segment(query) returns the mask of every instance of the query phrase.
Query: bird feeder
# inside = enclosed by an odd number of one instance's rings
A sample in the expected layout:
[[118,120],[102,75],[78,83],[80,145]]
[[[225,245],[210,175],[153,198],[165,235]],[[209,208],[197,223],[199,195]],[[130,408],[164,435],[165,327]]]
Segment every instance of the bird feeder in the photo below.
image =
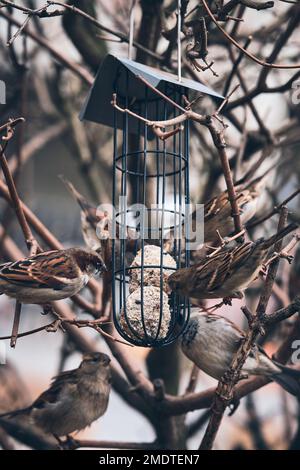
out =
[[[112,226],[116,227],[112,239],[112,299],[114,324],[119,334],[129,342],[139,346],[154,347],[171,343],[183,332],[189,318],[190,307],[188,300],[174,293],[170,294],[167,282],[168,276],[176,269],[189,265],[189,253],[181,237],[173,237],[176,229],[180,230],[186,217],[185,208],[190,201],[189,188],[189,123],[187,119],[167,140],[162,140],[153,127],[149,126],[149,121],[161,121],[176,117],[180,112],[174,102],[183,108],[190,89],[218,98],[222,97],[200,83],[184,78],[179,81],[174,75],[129,60],[108,55],[102,63],[81,114],[80,118],[110,126],[113,130],[113,183],[112,200],[114,209]],[[173,242],[168,245],[171,237]]]

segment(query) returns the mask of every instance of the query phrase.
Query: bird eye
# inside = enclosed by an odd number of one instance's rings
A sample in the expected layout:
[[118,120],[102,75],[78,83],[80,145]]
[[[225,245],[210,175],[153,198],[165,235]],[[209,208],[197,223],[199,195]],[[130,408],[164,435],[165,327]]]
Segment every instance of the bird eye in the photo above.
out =
[[102,272],[103,271],[107,271],[107,269],[105,265],[102,261],[98,261],[96,264],[96,273],[98,274]]
[[89,362],[93,363],[97,363],[99,360],[100,359],[96,357],[91,359],[90,360]]

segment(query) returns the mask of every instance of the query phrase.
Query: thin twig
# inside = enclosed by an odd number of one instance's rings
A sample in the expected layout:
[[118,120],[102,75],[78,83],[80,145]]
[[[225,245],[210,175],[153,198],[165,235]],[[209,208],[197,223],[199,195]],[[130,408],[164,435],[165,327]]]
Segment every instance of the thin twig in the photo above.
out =
[[[88,85],[92,85],[94,80],[92,74],[86,69],[80,65],[72,61],[65,55],[60,51],[53,47],[51,43],[47,39],[36,33],[29,28],[22,32],[32,39],[43,48],[47,50],[52,56],[67,68],[69,69],[79,77]],[[21,23],[10,15],[1,10],[0,11],[0,16],[6,19],[10,23],[17,27],[21,27],[22,23]]]
[[217,27],[228,40],[236,47],[241,51],[249,58],[260,65],[268,68],[283,69],[293,69],[300,68],[300,64],[274,64],[266,62],[261,60],[245,49],[233,38],[232,38],[218,22],[215,18],[208,5],[206,0],[201,0],[202,3],[208,15]]
[[[256,311],[257,318],[262,321],[267,306],[269,301],[272,294],[273,287],[278,269],[280,259],[278,258],[273,261],[269,266],[269,267],[263,291],[260,298]],[[279,219],[278,226],[278,232],[283,229],[286,224],[288,216],[288,210],[286,206],[282,206]],[[283,240],[279,240],[274,246],[274,251],[278,253],[282,250]]]
[[188,393],[192,393],[194,392],[196,387],[199,374],[199,368],[198,368],[195,363],[192,368],[188,385],[187,385],[185,393],[188,394]]
[[10,346],[11,348],[15,348],[18,336],[19,325],[20,321],[22,305],[19,301],[16,301],[14,318],[12,332],[10,340]]
[[8,122],[3,125],[0,126],[0,133],[5,130],[6,132],[7,128],[12,128],[16,126],[17,124],[22,123],[26,120],[22,117],[21,117],[14,119],[10,119]]
[[[13,137],[14,131],[14,126],[23,121],[23,118],[8,121],[2,128],[6,128],[7,135],[1,139],[5,142],[3,147],[0,145],[0,162],[5,179],[7,183],[9,193],[17,218],[25,239],[30,255],[36,254],[38,250],[41,250],[37,242],[32,233],[28,223],[27,222],[22,206],[13,178],[9,169],[8,163],[4,154],[5,149],[9,141]],[[22,307],[21,303],[17,299],[16,303],[10,347],[15,348],[18,335],[18,330],[20,322],[21,312]]]
[[268,213],[264,216],[254,221],[247,224],[247,229],[250,229],[258,225],[260,225],[267,220],[280,211],[282,207],[286,205],[293,199],[298,195],[300,194],[300,188],[298,188],[281,203],[277,206],[275,206],[273,210]]
[[[101,23],[96,19],[82,10],[72,5],[67,4],[62,2],[54,1],[47,1],[47,5],[57,5],[69,10],[76,14],[81,16],[100,29],[117,37],[123,41],[127,43],[129,42],[129,37],[122,33],[114,30],[106,26]],[[163,58],[159,55],[145,47],[141,44],[134,40],[133,42],[133,46],[139,49],[151,57],[152,57],[159,61],[163,61]]]
[[154,442],[148,442],[150,443],[142,442],[131,442],[113,441],[109,441],[83,440],[79,440],[75,439],[71,441],[70,440],[70,444],[66,443],[65,449],[74,450],[80,448],[88,448],[111,449],[120,449],[137,450],[141,450],[158,449],[158,445]]

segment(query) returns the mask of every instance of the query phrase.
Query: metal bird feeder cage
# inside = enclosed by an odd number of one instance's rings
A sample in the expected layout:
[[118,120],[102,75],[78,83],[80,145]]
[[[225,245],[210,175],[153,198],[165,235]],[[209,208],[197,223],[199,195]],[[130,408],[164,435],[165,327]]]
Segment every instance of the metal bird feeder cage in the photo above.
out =
[[[120,335],[132,344],[147,347],[163,346],[172,343],[183,331],[189,318],[190,308],[189,300],[167,290],[167,276],[177,269],[189,265],[189,252],[180,236],[174,239],[169,248],[167,240],[178,228],[180,233],[185,215],[185,208],[189,201],[189,121],[184,121],[181,131],[162,141],[145,121],[160,121],[176,117],[181,112],[155,90],[162,93],[181,106],[185,107],[184,98],[190,89],[221,98],[218,94],[199,83],[184,78],[179,82],[175,76],[127,59],[121,59],[109,54],[100,68],[81,114],[81,118],[111,126],[114,132],[113,169],[113,187],[112,202],[115,209],[113,216],[114,233],[112,237],[112,296],[114,324]],[[123,110],[129,110],[142,118],[138,118]],[[112,105],[113,96],[120,110]]]

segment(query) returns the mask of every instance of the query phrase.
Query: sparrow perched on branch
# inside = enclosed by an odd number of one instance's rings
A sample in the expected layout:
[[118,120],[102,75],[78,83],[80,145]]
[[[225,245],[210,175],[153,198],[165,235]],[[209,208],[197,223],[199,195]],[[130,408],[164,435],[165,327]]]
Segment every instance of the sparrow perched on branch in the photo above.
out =
[[[101,253],[109,270],[111,269],[112,257],[112,242],[110,230],[111,230],[112,222],[110,215],[103,211],[98,209],[88,201],[78,191],[71,182],[61,175],[60,177],[73,197],[80,207],[81,211],[81,227],[84,240],[87,246],[91,249]],[[132,229],[126,226],[127,237],[126,242],[126,258],[129,266],[135,255],[137,248],[136,232]],[[117,249],[116,253],[120,252],[119,243],[120,224],[116,223],[115,231],[116,233],[116,243]]]
[[96,232],[97,226],[105,217],[104,212],[100,211],[97,214],[97,208],[84,198],[74,186],[71,182],[66,179],[63,175],[60,175],[60,178],[63,182],[69,191],[80,207],[81,211],[81,224],[82,234],[85,242],[87,246],[91,249],[95,251],[101,251],[101,241]]
[[[232,216],[232,208],[228,196],[227,190],[214,197],[204,204],[204,208],[196,209],[191,215],[191,220],[190,225],[193,234],[203,231],[203,240],[206,245],[218,245],[221,237],[225,238],[233,234],[235,228]],[[244,226],[256,213],[258,206],[258,202],[266,182],[266,178],[270,171],[274,169],[276,164],[269,168],[263,174],[252,180],[248,181],[252,174],[252,172],[239,181],[235,188],[237,201],[240,212],[241,221]],[[164,245],[164,249],[171,253],[174,249],[174,230],[172,230],[165,236]],[[199,249],[195,250],[191,253],[191,258],[195,261],[202,259],[206,251],[203,247],[199,247]],[[187,234],[188,242],[195,242],[196,238],[190,235],[192,234]]]
[[53,301],[63,299],[74,295],[80,291],[87,283],[92,276],[101,273],[107,269],[101,257],[98,253],[79,248],[69,248],[71,249],[54,250],[40,253],[36,255],[14,262],[10,262],[0,265],[0,295],[3,293],[18,300],[22,303],[39,304],[46,304]]
[[[233,233],[234,229],[234,222],[232,216],[232,210],[227,191],[225,191],[207,202],[204,206],[204,242],[207,244],[214,244],[220,240],[218,233],[224,238]],[[266,173],[250,182],[241,184],[235,187],[237,203],[240,211],[241,223],[244,225],[256,214],[258,200],[261,194],[262,188],[264,187]],[[196,210],[192,216],[192,222],[193,230],[196,231]]]
[[[215,314],[199,314],[190,320],[186,329],[182,337],[182,341],[181,345],[183,353],[202,370],[215,379],[220,380],[229,368],[234,355],[238,349],[245,336],[244,332],[239,329],[235,324],[223,317]],[[293,395],[300,396],[300,370],[296,370],[290,367],[282,365],[271,359],[267,355],[259,346],[255,345],[250,352],[242,369],[242,373],[248,375],[263,375],[276,382]]]
[[246,242],[230,248],[226,247],[221,250],[217,253],[206,257],[198,263],[188,268],[181,268],[169,276],[168,281],[170,289],[190,298],[202,299],[225,298],[223,299],[243,298],[243,292],[257,277],[265,262],[269,259],[271,255],[269,251],[273,245],[298,227],[297,225],[292,223],[279,232],[268,239],[261,238],[255,242]]
[[36,399],[31,406],[18,410],[0,415],[0,418],[13,418],[19,416],[28,417],[33,424],[41,428],[44,432],[52,434],[56,436],[66,436],[73,432],[82,430],[104,414],[107,408],[111,386],[110,357],[103,353],[91,353],[84,356],[80,366],[76,369],[63,372],[54,378],[51,386]]

